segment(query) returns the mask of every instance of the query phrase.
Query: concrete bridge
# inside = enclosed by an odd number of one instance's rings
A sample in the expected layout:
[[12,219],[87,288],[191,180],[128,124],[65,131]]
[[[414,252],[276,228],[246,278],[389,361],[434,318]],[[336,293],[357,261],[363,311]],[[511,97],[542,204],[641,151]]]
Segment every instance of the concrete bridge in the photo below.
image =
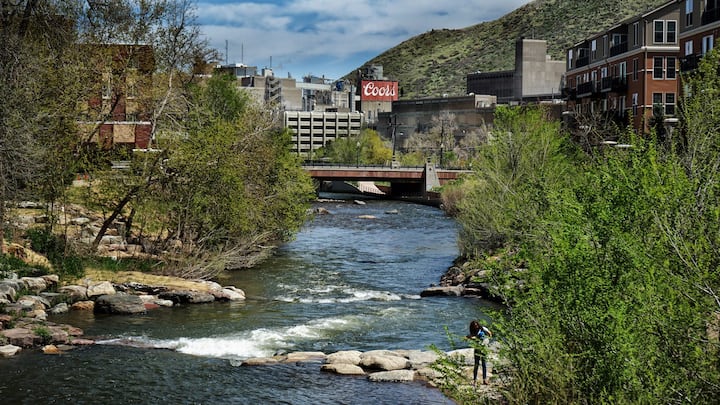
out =
[[321,182],[344,181],[373,182],[390,182],[390,188],[381,187],[386,194],[393,197],[409,197],[426,196],[431,190],[457,178],[461,175],[472,171],[464,170],[444,169],[436,168],[434,164],[428,163],[423,167],[400,167],[355,165],[313,164],[302,165],[304,169],[308,171],[311,177]]

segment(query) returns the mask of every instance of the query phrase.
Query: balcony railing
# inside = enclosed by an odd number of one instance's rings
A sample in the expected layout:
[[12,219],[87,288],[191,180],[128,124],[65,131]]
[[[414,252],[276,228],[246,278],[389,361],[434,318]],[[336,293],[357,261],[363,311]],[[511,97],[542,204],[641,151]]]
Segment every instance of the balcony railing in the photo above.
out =
[[629,42],[625,41],[611,47],[610,50],[610,57],[619,55],[628,51],[628,43]]
[[583,97],[591,95],[593,93],[594,87],[593,82],[586,82],[588,83],[583,83],[578,85],[577,88],[577,96],[579,97]]
[[609,77],[603,77],[605,78],[601,78],[601,91],[604,92],[611,91],[612,87],[613,78]]
[[720,8],[717,8],[713,9],[709,9],[703,12],[701,18],[701,24],[704,25],[720,20]]
[[576,100],[577,98],[577,91],[575,88],[567,87],[563,87],[562,90],[562,96],[564,99],[571,100]]
[[692,54],[688,55],[681,59],[680,66],[681,72],[688,72],[693,71],[697,69],[702,56],[701,54]]
[[611,91],[619,93],[625,92],[626,91],[628,87],[627,82],[627,77],[616,77],[612,79]]
[[577,68],[586,66],[589,64],[590,58],[589,56],[583,56],[585,57],[580,57],[577,59],[575,67]]

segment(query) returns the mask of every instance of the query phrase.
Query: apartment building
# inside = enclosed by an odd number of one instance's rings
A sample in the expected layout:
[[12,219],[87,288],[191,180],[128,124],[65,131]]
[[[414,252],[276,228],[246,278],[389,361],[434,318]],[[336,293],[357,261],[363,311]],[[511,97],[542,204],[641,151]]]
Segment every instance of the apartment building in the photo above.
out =
[[150,119],[152,110],[150,88],[152,84],[152,76],[155,69],[154,49],[146,45],[86,45],[87,52],[97,78],[90,84],[91,90],[86,99],[79,100],[81,115],[78,123],[82,140],[104,149],[117,148],[138,149],[146,149],[151,146],[152,126]]
[[689,72],[696,69],[699,61],[706,53],[713,49],[717,39],[720,35],[720,0],[681,0],[678,7],[681,15],[680,22],[680,32],[679,36],[680,44],[680,64],[682,72]]
[[567,51],[567,71],[565,76],[564,93],[567,100],[566,116],[579,120],[600,117],[613,120],[620,125],[630,124],[639,133],[649,132],[654,106],[661,108],[667,121],[673,122],[680,90],[680,69],[679,65],[681,24],[680,5],[678,1],[671,1],[657,8],[625,20],[606,30],[576,44]]

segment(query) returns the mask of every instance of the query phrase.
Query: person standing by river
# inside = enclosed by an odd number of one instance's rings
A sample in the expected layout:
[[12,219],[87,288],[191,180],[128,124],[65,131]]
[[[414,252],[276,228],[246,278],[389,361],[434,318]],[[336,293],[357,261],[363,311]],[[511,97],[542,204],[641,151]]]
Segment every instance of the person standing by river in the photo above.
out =
[[471,341],[471,345],[474,349],[473,385],[476,384],[477,375],[479,363],[482,363],[482,370],[483,384],[488,384],[489,382],[487,375],[487,365],[486,360],[489,340],[492,336],[492,332],[486,327],[480,324],[478,320],[472,320],[469,326],[469,334],[466,338]]

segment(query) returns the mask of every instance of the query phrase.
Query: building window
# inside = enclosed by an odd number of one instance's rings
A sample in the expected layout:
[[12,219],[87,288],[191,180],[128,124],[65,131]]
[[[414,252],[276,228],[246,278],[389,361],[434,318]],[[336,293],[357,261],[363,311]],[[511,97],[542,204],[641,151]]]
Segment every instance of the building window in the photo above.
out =
[[676,115],[675,114],[675,93],[666,93],[665,96],[665,115],[670,116]]
[[676,58],[674,57],[667,57],[666,60],[666,78],[669,79],[675,79],[676,77]]
[[693,43],[693,41],[691,40],[687,40],[689,41],[685,42],[685,56],[692,55],[694,50]]
[[606,56],[606,58],[609,54],[609,50],[608,37],[609,36],[605,35],[603,37],[603,56]]
[[618,64],[618,75],[621,80],[625,80],[627,75],[627,69],[626,62],[622,62]]
[[667,21],[666,22],[666,38],[665,42],[668,43],[676,43],[677,39],[677,22],[673,20],[669,20]]
[[661,106],[663,105],[662,98],[662,93],[653,93],[653,108],[657,105]]
[[709,35],[702,38],[702,54],[704,55],[708,52],[712,50],[714,46],[714,39],[713,35]]
[[638,44],[639,46],[640,30],[639,22],[635,22],[633,25],[633,45],[637,46]]
[[661,108],[664,115],[669,116],[675,115],[675,111],[676,101],[675,93],[653,93],[652,97],[653,107],[653,111],[657,107]]
[[663,57],[654,57],[653,70],[653,79],[662,79],[663,77]]
[[571,48],[568,52],[568,70],[574,69],[573,68],[573,51]]
[[637,58],[633,59],[633,73],[632,75],[633,81],[637,81],[638,80],[639,72],[639,62]]
[[664,42],[664,21],[662,20],[658,20],[654,21],[654,42],[656,43],[660,43]]
[[674,20],[654,20],[654,43],[675,43],[677,38],[677,22]]
[[632,107],[633,115],[636,116],[638,115],[638,93],[633,93],[632,96]]
[[597,57],[597,42],[596,40],[592,40],[591,43],[591,60],[595,60]]
[[693,10],[694,6],[693,4],[693,0],[686,0],[685,6],[685,17],[686,21],[685,22],[687,27],[689,27],[693,25]]

